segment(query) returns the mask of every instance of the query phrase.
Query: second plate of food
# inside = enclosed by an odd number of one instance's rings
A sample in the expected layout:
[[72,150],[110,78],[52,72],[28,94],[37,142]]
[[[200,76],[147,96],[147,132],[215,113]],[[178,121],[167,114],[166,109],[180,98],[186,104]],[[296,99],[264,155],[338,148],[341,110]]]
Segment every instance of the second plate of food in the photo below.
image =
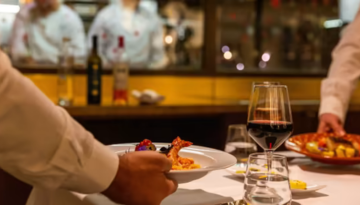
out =
[[316,161],[328,164],[343,165],[347,165],[360,164],[360,135],[348,134],[342,137],[337,136],[331,133],[329,134],[325,134],[309,133],[295,136],[291,138],[286,141],[285,145],[288,149],[305,155],[311,158]]

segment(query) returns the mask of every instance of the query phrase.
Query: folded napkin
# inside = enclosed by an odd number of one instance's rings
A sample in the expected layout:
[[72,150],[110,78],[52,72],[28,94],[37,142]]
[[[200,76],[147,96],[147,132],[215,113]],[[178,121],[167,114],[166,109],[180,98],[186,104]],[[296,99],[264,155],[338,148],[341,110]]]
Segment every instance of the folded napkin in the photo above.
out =
[[[224,170],[218,170],[210,173],[204,177],[198,180],[188,183],[179,185],[177,192],[165,199],[161,205],[213,205],[225,203],[243,199],[243,183],[237,178],[232,176]],[[104,196],[99,194],[89,195],[84,198],[86,202],[92,205],[116,205]]]
[[162,102],[165,98],[164,96],[160,95],[156,92],[152,90],[145,90],[142,92],[141,92],[137,90],[133,90],[132,93],[133,97],[137,99],[138,100],[140,104],[156,104]]

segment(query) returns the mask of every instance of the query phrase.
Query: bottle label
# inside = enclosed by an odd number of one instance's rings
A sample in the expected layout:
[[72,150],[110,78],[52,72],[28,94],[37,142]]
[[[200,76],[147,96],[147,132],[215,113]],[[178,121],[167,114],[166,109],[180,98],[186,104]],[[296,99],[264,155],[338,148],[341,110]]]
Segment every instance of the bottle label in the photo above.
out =
[[128,100],[128,82],[129,70],[127,64],[123,63],[116,63],[114,66],[114,71],[113,69],[114,75],[114,103],[117,105],[123,105],[127,104]]
[[127,65],[119,63],[114,66],[114,86],[115,90],[127,90],[128,86],[128,69]]
[[101,96],[101,65],[97,64],[90,64],[88,68],[88,103],[91,104],[100,104]]

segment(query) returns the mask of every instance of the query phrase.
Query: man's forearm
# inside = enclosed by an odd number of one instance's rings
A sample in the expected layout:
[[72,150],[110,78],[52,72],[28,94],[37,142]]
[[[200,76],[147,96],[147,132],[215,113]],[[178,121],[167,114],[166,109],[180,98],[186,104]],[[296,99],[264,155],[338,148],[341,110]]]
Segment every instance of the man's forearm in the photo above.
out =
[[41,186],[53,189],[60,188],[65,188],[84,193],[100,192],[104,190],[109,186],[117,171],[118,161],[116,154],[112,152],[95,140],[91,134],[69,116],[67,112],[63,109],[54,105],[30,80],[22,76],[19,72],[12,68],[9,59],[0,51],[0,166],[5,170],[19,179],[35,186]]

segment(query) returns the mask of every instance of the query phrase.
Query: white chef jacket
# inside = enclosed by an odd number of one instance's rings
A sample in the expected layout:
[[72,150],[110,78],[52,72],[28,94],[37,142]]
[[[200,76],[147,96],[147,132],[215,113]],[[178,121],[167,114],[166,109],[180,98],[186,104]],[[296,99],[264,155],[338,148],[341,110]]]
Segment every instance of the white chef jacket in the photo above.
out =
[[358,13],[354,21],[346,28],[340,41],[332,55],[333,59],[328,76],[322,83],[321,90],[321,105],[319,114],[330,113],[335,114],[344,123],[351,96],[357,85],[358,80],[360,76],[360,13]]
[[92,46],[92,37],[97,34],[98,38],[98,51],[104,62],[104,64],[111,64],[116,58],[116,53],[114,52],[118,46],[118,40],[119,36],[123,36],[125,40],[125,46],[127,57],[131,66],[134,67],[158,69],[163,68],[168,64],[168,59],[164,50],[164,37],[162,23],[159,17],[156,13],[140,3],[138,8],[136,11],[132,11],[123,7],[122,2],[118,0],[117,3],[112,3],[99,12],[94,21],[88,33],[88,45],[91,50]]
[[70,46],[72,46],[75,58],[85,57],[87,52],[84,28],[80,17],[72,10],[68,7],[61,4],[57,10],[45,17],[33,19],[31,10],[35,8],[37,4],[33,3],[24,6],[17,15],[13,28],[11,43],[11,53],[14,60],[24,57],[32,57],[36,62],[51,63],[57,63],[60,55],[63,44],[63,38],[67,38],[71,39]]
[[28,79],[11,67],[11,64],[6,55],[0,51],[0,167],[17,178],[36,187],[41,187],[45,189],[50,190],[61,188],[84,193],[94,193],[101,192],[108,188],[115,176],[118,168],[118,159],[117,155],[101,144],[87,131],[79,124],[63,109],[55,105]]

